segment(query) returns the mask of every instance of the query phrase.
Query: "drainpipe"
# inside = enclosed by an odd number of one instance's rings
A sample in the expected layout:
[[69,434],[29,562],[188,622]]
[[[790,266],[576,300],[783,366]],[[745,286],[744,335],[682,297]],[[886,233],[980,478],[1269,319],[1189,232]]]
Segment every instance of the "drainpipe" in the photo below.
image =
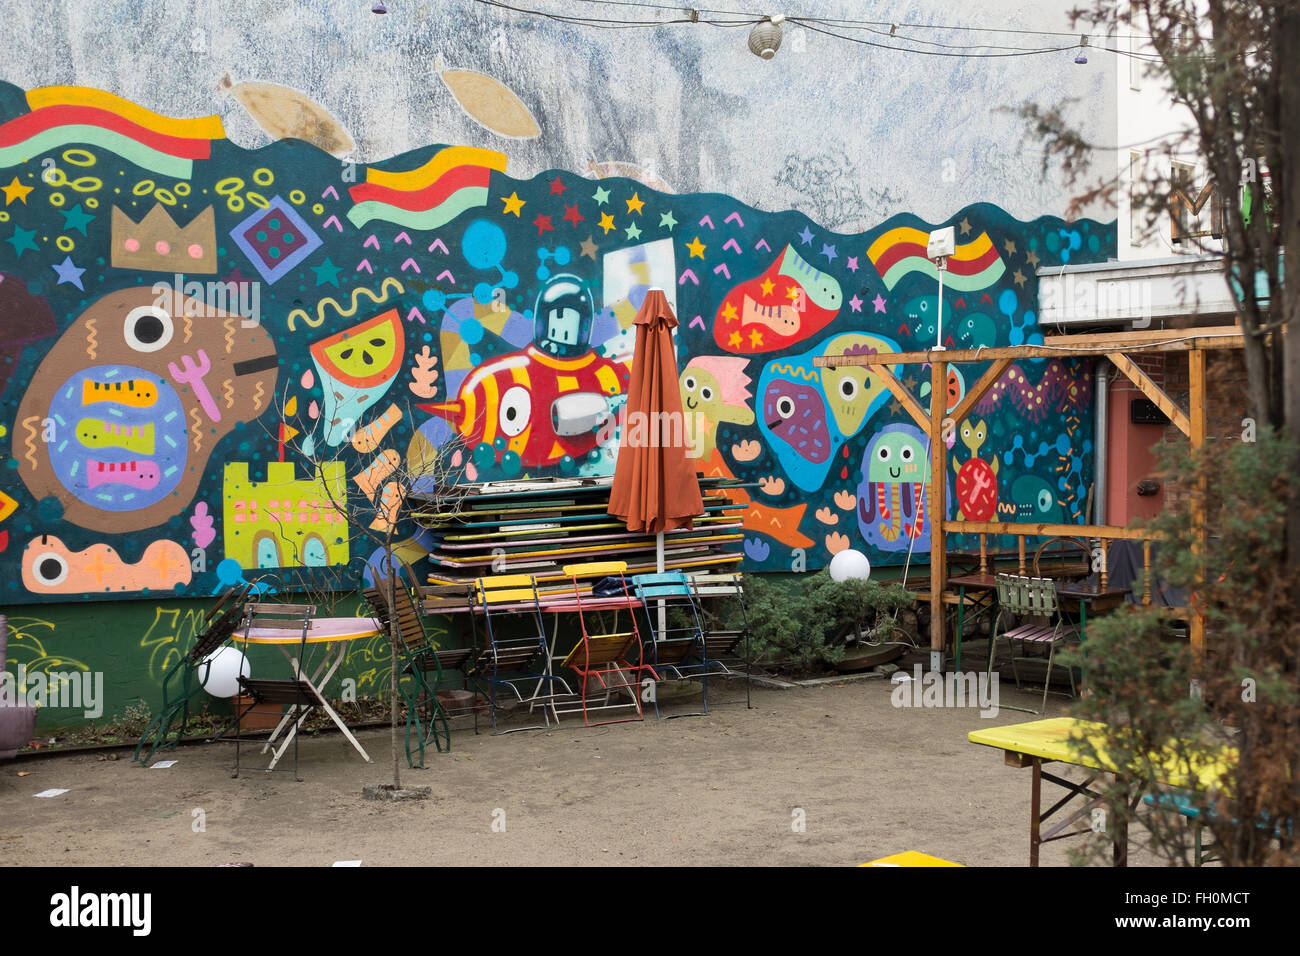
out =
[[1096,362],[1094,392],[1095,400],[1093,524],[1106,525],[1107,489],[1108,403],[1109,360],[1103,357]]

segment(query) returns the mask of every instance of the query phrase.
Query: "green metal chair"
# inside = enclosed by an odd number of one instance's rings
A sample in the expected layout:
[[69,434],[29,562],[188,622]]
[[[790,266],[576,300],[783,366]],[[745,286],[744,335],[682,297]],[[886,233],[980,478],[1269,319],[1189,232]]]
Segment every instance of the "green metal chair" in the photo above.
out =
[[244,617],[245,606],[254,585],[242,584],[227,590],[204,618],[202,632],[189,652],[166,673],[163,682],[163,703],[157,714],[151,719],[135,749],[133,760],[146,765],[156,751],[174,749],[182,737],[188,720],[190,701],[202,689],[208,670],[207,658],[234,635]]
[[[1047,578],[1035,578],[1004,574],[997,574],[997,583],[999,608],[990,643],[987,673],[990,679],[999,640],[1006,640],[1010,651],[1013,672],[1018,690],[1021,686],[1017,663],[1031,660],[1041,660],[1041,656],[1031,656],[1023,652],[1032,647],[1047,647],[1047,669],[1044,679],[1042,710],[1036,711],[1014,707],[1006,708],[1038,714],[1045,711],[1056,649],[1074,635],[1074,628],[1066,623],[1061,615],[1054,580]],[[1025,622],[998,633],[1006,617],[1040,619]],[[1076,696],[1072,669],[1065,667],[1071,688],[1070,697]],[[1016,654],[1017,642],[1022,653]]]
[[[450,727],[435,693],[443,680],[442,659],[424,626],[422,615],[406,584],[395,575],[362,592],[376,618],[387,635],[395,618],[401,647],[393,649],[403,658],[399,661],[400,675],[411,680],[399,680],[398,687],[405,701],[407,714],[405,740],[405,750],[409,766],[423,768],[426,745],[432,740],[438,752],[451,752]],[[462,602],[468,602],[468,592],[462,588],[460,594]],[[422,709],[428,714],[427,719],[421,716]]]

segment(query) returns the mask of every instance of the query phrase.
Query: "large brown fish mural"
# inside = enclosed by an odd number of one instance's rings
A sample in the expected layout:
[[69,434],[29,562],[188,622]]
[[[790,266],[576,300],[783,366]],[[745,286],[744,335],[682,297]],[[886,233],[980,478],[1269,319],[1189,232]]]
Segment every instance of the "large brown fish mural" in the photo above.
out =
[[252,420],[270,406],[278,362],[272,338],[252,320],[211,308],[205,302],[160,285],[111,292],[89,306],[63,334],[36,371],[17,411],[14,447],[19,476],[35,498],[53,497],[62,504],[64,520],[95,531],[122,533],[158,526],[190,503],[216,444],[240,422]]

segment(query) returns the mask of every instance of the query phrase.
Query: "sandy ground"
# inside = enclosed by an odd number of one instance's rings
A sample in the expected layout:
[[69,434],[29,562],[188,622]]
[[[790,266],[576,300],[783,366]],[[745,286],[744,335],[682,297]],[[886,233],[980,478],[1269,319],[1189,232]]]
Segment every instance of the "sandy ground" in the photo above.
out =
[[[362,785],[392,781],[387,730],[364,731],[359,738],[377,763],[366,764],[337,733],[302,739],[301,781],[253,769],[232,780],[233,743],[187,746],[162,758],[179,760],[171,769],[153,770],[88,754],[0,764],[0,863],[11,865],[206,865],[242,861],[254,864],[324,866],[340,860],[362,860],[364,865],[417,864],[852,865],[911,848],[972,866],[1027,864],[1030,770],[1005,767],[1001,753],[966,741],[969,730],[1036,718],[1007,710],[987,721],[968,709],[924,710],[894,708],[886,681],[872,680],[787,690],[755,689],[752,711],[741,702],[715,704],[711,716],[587,727],[570,715],[559,729],[491,736],[457,720],[452,754],[431,755],[426,770],[403,770],[403,783],[433,786],[433,799],[420,803],[384,804],[362,799]],[[1076,840],[1044,847],[1043,865],[1066,865],[1066,848]],[[1035,702],[1012,689],[1002,691],[1002,704]],[[68,787],[62,797],[34,799],[35,792]],[[804,832],[792,828],[796,809],[804,811]],[[1061,713],[1062,702],[1049,702],[1049,716]],[[734,685],[710,695],[736,697]],[[1132,863],[1150,861],[1134,849]]]

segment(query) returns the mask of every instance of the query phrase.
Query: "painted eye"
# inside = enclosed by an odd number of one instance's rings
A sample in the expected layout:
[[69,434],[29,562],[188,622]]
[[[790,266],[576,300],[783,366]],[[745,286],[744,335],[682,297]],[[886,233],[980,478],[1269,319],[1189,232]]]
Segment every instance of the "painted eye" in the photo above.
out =
[[530,394],[527,389],[521,386],[515,386],[506,391],[502,399],[499,411],[499,422],[502,433],[509,437],[516,437],[528,426],[531,412]]
[[124,324],[124,338],[129,347],[140,353],[151,353],[163,349],[171,342],[174,332],[172,316],[164,309],[155,305],[147,305],[134,308],[127,314]]
[[892,455],[888,446],[881,446],[877,452],[877,457],[879,461],[884,462],[888,461]]
[[857,396],[859,389],[859,384],[856,379],[850,377],[846,377],[841,380],[839,387],[839,392],[842,398],[847,401],[851,401]]
[[32,560],[31,569],[34,579],[42,585],[53,587],[60,585],[66,580],[69,572],[69,566],[63,555],[50,551],[37,554]]
[[782,419],[789,419],[794,415],[795,409],[795,404],[789,396],[783,396],[776,402],[776,408],[778,413]]
[[905,446],[900,449],[900,459],[904,462],[910,462],[914,456],[913,448]]
[[686,391],[691,392],[695,391],[698,383],[693,376],[688,376],[683,379],[683,387]]
[[705,386],[700,389],[700,396],[703,401],[707,402],[712,400],[713,396],[713,391],[709,386]]
[[969,438],[971,434],[971,431],[969,427],[962,428],[962,434],[963,438]]
[[1044,488],[1038,495],[1038,508],[1040,512],[1047,512],[1053,503],[1051,492]]

